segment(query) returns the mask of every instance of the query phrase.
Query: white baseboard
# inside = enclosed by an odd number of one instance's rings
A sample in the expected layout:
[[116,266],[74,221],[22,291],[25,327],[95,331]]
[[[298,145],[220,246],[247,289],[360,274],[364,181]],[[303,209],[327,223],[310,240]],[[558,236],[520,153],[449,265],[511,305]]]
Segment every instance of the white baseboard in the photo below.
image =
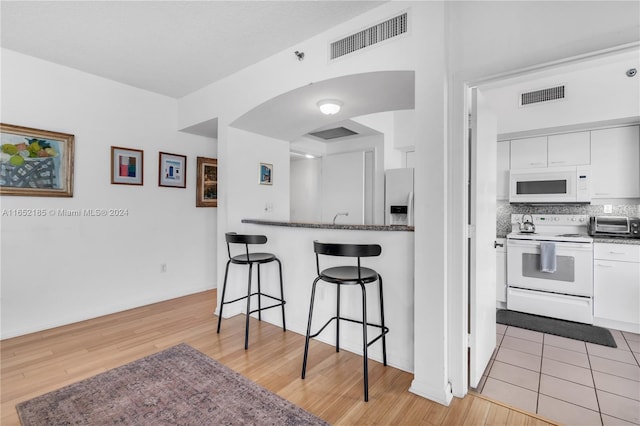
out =
[[441,389],[435,389],[433,385],[413,379],[409,391],[417,395],[433,401],[446,406],[450,405],[453,396],[450,384]]

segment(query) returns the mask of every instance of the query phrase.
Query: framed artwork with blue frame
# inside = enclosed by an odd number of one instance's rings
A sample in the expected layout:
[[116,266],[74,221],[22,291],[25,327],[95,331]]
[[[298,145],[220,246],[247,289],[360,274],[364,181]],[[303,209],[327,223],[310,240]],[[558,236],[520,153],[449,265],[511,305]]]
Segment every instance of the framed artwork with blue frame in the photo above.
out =
[[138,185],[143,185],[143,170],[144,154],[143,150],[111,146],[111,184]]
[[164,187],[186,188],[186,175],[187,157],[183,155],[160,152],[159,155],[159,176],[158,185]]
[[259,183],[262,185],[273,185],[273,165],[268,163],[260,163],[259,176]]

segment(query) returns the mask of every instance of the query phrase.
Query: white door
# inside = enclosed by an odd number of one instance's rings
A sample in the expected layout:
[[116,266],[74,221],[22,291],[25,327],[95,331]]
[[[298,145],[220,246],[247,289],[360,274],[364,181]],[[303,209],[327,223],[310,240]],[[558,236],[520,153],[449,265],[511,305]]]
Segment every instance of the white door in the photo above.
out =
[[322,164],[322,223],[332,223],[337,214],[336,224],[365,224],[364,210],[365,200],[365,157],[364,152],[355,152],[351,153],[339,154],[324,156]]
[[481,92],[473,88],[472,95],[470,181],[470,223],[471,227],[470,262],[470,287],[469,292],[470,314],[470,372],[469,385],[475,389],[478,384],[495,348],[496,338],[496,251],[494,244],[496,237],[497,126],[495,117],[484,101]]

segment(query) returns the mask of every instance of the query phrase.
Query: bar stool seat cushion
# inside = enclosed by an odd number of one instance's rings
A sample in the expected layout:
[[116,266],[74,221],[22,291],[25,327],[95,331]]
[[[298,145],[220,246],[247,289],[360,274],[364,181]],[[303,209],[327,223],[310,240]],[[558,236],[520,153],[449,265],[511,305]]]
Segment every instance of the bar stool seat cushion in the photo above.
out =
[[255,263],[266,263],[272,261],[276,259],[275,255],[271,253],[249,253],[249,260],[247,260],[247,255],[245,254],[236,255],[231,258],[232,263],[247,264],[250,262]]
[[[323,280],[338,284],[358,284],[358,267],[354,266],[340,266],[326,269],[321,272],[320,275]],[[363,283],[367,283],[375,281],[378,279],[378,273],[372,269],[364,267],[360,267],[360,276]]]

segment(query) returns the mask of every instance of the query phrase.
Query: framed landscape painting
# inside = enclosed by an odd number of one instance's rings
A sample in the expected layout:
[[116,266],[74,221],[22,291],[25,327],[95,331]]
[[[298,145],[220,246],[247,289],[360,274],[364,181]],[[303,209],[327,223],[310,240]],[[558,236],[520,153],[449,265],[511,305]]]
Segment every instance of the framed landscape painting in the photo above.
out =
[[143,185],[143,170],[144,154],[143,150],[111,146],[111,184],[137,185]]
[[196,195],[196,207],[217,207],[217,159],[201,157],[197,157],[197,172]]
[[183,155],[160,152],[159,155],[159,186],[169,187],[186,188],[186,168],[187,158]]
[[73,197],[74,136],[74,135],[7,124],[0,124],[0,195],[67,197]]

